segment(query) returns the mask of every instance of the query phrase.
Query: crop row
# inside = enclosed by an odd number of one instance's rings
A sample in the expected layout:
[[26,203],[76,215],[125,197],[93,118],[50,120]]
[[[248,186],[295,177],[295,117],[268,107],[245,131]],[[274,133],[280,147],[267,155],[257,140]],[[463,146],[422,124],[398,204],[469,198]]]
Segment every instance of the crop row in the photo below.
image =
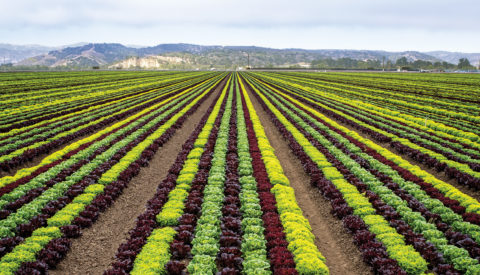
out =
[[373,137],[380,142],[388,142],[401,153],[407,154],[414,159],[440,171],[445,171],[448,177],[456,178],[459,183],[476,189],[480,187],[480,146],[474,134],[456,130],[449,133],[448,129],[439,130],[440,128],[432,129],[420,124],[418,120],[412,117],[406,120],[387,110],[367,103],[355,102],[336,96],[332,96],[333,100],[324,97],[318,93],[314,94],[304,91],[308,89],[297,86],[289,90],[287,84],[275,86],[286,92],[297,99],[315,108],[323,113],[328,114]]
[[[165,100],[98,133],[81,141],[59,154],[63,155],[76,146],[82,149],[69,157],[51,165],[38,167],[23,174],[20,172],[12,178],[17,179],[4,187],[13,187],[2,196],[2,216],[0,222],[0,236],[3,249],[0,267],[2,274],[9,274],[16,272],[22,274],[31,274],[34,270],[41,271],[53,266],[65,256],[70,242],[69,238],[77,237],[81,234],[80,229],[91,225],[98,217],[121,193],[132,177],[138,173],[141,166],[145,166],[155,153],[174,133],[181,125],[216,88],[225,75],[219,75],[207,83],[201,83],[173,97]],[[39,168],[42,172],[27,181],[17,182],[29,176],[31,172],[35,173]],[[49,156],[47,162],[51,162],[56,156]],[[87,144],[87,148],[82,148],[81,144]]]
[[445,108],[452,111],[473,112],[478,116],[478,109],[475,105],[479,103],[473,95],[478,88],[474,85],[465,86],[464,84],[452,82],[446,83],[441,83],[441,78],[436,77],[435,80],[425,82],[420,78],[412,78],[404,77],[399,80],[397,78],[387,79],[383,77],[362,74],[361,76],[357,75],[349,75],[333,74],[320,76],[308,74],[296,74],[299,78],[314,80],[315,83],[319,83],[339,88],[341,87],[349,91],[362,92],[356,96],[366,95],[381,96],[388,99],[393,99],[430,106],[434,106],[440,108]]
[[[3,104],[6,108],[2,110],[0,121],[2,126],[0,130],[4,132],[21,127],[28,126],[38,122],[86,109],[129,94],[133,95],[154,89],[159,88],[185,80],[195,78],[195,75],[179,75],[176,78],[160,75],[155,78],[141,79],[131,80],[126,83],[122,82],[117,82],[106,85],[102,83],[91,87],[79,87],[80,94],[76,96],[70,96],[70,94],[75,94],[75,89],[66,88],[65,92],[69,96],[65,98],[58,98],[54,95],[50,95],[51,91],[42,91],[45,100],[35,98],[28,94],[23,96],[19,106],[12,105],[10,100],[2,100]],[[203,75],[196,75],[198,78]]]
[[310,226],[295,201],[294,193],[270,145],[248,96],[235,74],[225,87],[208,117],[204,116],[203,121],[184,145],[166,179],[158,186],[157,193],[149,202],[147,209],[137,220],[137,227],[130,231],[130,237],[118,250],[116,260],[105,274],[129,273],[134,274],[183,274],[186,270],[190,274],[273,274],[329,274],[324,258],[313,243],[314,238]]
[[[357,92],[350,91],[359,87],[350,85],[346,86],[334,87],[331,81],[327,83],[318,83],[307,78],[298,79],[293,75],[288,75],[288,77],[282,77],[283,80],[301,85],[304,88],[313,89],[310,91],[316,91],[321,93],[323,97],[335,96],[345,99],[366,103],[370,105],[382,108],[390,112],[395,112],[401,117],[407,119],[417,119],[419,123],[437,130],[448,130],[447,133],[456,129],[457,130],[471,132],[477,134],[472,136],[477,140],[480,133],[478,126],[479,116],[474,114],[478,112],[478,103],[472,103],[471,109],[466,111],[462,111],[458,104],[463,104],[463,102],[457,103],[447,102],[454,105],[453,110],[448,110],[443,108],[439,108],[430,104],[417,104],[418,100],[414,97],[410,100],[397,100],[389,96],[382,95],[376,96],[367,96],[371,89],[363,89]],[[432,98],[432,102],[436,102],[436,98]],[[276,74],[272,76],[279,78]]]
[[153,105],[170,96],[173,96],[199,83],[204,83],[209,81],[204,79],[198,79],[194,81],[183,82],[181,85],[175,85],[172,87],[166,87],[157,92],[151,92],[138,96],[122,98],[119,102],[108,102],[107,106],[101,106],[98,112],[91,112],[85,113],[82,111],[78,114],[68,119],[64,119],[54,123],[47,123],[20,134],[12,132],[23,132],[13,130],[9,132],[12,136],[0,140],[0,167],[4,170],[8,170],[25,162],[41,154],[57,148],[58,146],[95,131],[112,123]]
[[[310,107],[280,91],[247,76],[247,80],[256,96],[284,136],[289,142],[292,149],[302,161],[307,172],[312,175],[312,184],[318,187],[324,196],[331,201],[333,214],[342,219],[345,225],[354,235],[355,241],[364,254],[364,259],[380,273],[399,274],[398,265],[405,272],[412,274],[420,274],[430,269],[438,273],[457,272],[476,274],[480,269],[478,261],[479,236],[478,217],[476,209],[478,202],[445,183],[439,181],[424,171],[415,170],[409,163],[351,131],[341,126]],[[371,247],[376,247],[381,250],[373,252]]]

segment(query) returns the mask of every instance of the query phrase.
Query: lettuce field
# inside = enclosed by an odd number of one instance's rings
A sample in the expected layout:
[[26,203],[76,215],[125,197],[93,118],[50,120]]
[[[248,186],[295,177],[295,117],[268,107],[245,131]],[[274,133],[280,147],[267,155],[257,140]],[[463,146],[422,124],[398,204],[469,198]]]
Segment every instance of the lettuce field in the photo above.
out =
[[480,75],[471,74],[264,72],[89,71],[85,72],[0,73],[0,274],[256,274],[480,274]]

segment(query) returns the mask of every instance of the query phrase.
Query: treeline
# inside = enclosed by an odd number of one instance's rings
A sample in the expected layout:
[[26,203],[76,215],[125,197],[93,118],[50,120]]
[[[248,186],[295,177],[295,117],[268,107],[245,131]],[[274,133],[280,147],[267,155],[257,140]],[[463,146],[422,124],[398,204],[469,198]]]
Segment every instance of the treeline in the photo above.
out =
[[335,59],[329,58],[311,61],[311,67],[318,69],[357,69],[378,70],[382,69],[389,70],[395,70],[397,69],[408,70],[475,70],[476,68],[472,66],[467,58],[460,58],[458,65],[455,65],[444,61],[442,62],[433,62],[422,60],[418,60],[411,62],[405,57],[402,57],[393,62],[387,59],[384,63],[380,60],[358,60],[350,58],[343,58]]

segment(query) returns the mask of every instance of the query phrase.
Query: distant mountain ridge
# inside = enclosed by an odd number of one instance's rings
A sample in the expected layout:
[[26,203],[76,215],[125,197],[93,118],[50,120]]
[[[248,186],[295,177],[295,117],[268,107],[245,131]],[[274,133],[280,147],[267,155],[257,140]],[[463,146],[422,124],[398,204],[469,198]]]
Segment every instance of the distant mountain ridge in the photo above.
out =
[[68,47],[76,47],[87,44],[89,43],[78,43],[69,45],[54,47],[39,45],[17,45],[2,43],[0,43],[0,64],[7,63],[17,63],[27,58],[40,55],[47,53],[51,51],[62,49]]
[[466,53],[458,52],[438,51],[433,51],[429,52],[426,52],[426,54],[430,55],[437,58],[453,64],[456,64],[460,58],[465,58],[469,59],[470,63],[473,65],[478,65],[480,61],[480,53]]
[[[107,67],[120,67],[125,68],[127,63],[130,67],[135,64],[152,64],[153,68],[169,68],[168,66],[174,64],[176,68],[210,68],[214,67],[223,68],[230,68],[234,66],[246,66],[247,54],[250,58],[251,65],[259,67],[299,65],[308,64],[314,60],[329,58],[335,59],[344,58],[349,58],[357,60],[389,60],[393,62],[402,57],[406,57],[408,61],[423,60],[431,62],[444,61],[456,64],[459,58],[469,56],[474,58],[480,54],[469,54],[445,52],[434,52],[424,53],[416,51],[393,52],[374,50],[341,50],[333,49],[311,50],[291,48],[287,49],[277,49],[253,46],[207,46],[181,43],[173,44],[161,44],[151,47],[127,46],[117,43],[83,43],[74,47],[60,47],[56,48],[37,46],[33,47],[25,58],[21,61],[15,60],[16,66],[36,66],[85,68],[94,66]],[[0,59],[2,50],[6,48],[0,44]],[[9,44],[10,52],[14,46]],[[18,46],[23,50],[26,46]],[[477,61],[472,59],[472,65]]]

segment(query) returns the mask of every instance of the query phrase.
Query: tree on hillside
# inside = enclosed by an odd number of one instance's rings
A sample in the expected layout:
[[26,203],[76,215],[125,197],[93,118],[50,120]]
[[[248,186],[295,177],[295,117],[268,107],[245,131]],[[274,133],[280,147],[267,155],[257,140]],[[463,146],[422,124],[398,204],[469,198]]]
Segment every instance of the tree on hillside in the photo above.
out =
[[431,62],[422,60],[415,60],[412,64],[413,67],[417,69],[429,69],[433,68],[433,64]]
[[397,58],[396,65],[401,67],[406,66],[410,65],[409,64],[409,63],[406,57],[402,57],[398,59]]
[[461,69],[465,70],[472,69],[473,67],[470,63],[468,59],[466,58],[460,58],[458,64],[458,68]]

